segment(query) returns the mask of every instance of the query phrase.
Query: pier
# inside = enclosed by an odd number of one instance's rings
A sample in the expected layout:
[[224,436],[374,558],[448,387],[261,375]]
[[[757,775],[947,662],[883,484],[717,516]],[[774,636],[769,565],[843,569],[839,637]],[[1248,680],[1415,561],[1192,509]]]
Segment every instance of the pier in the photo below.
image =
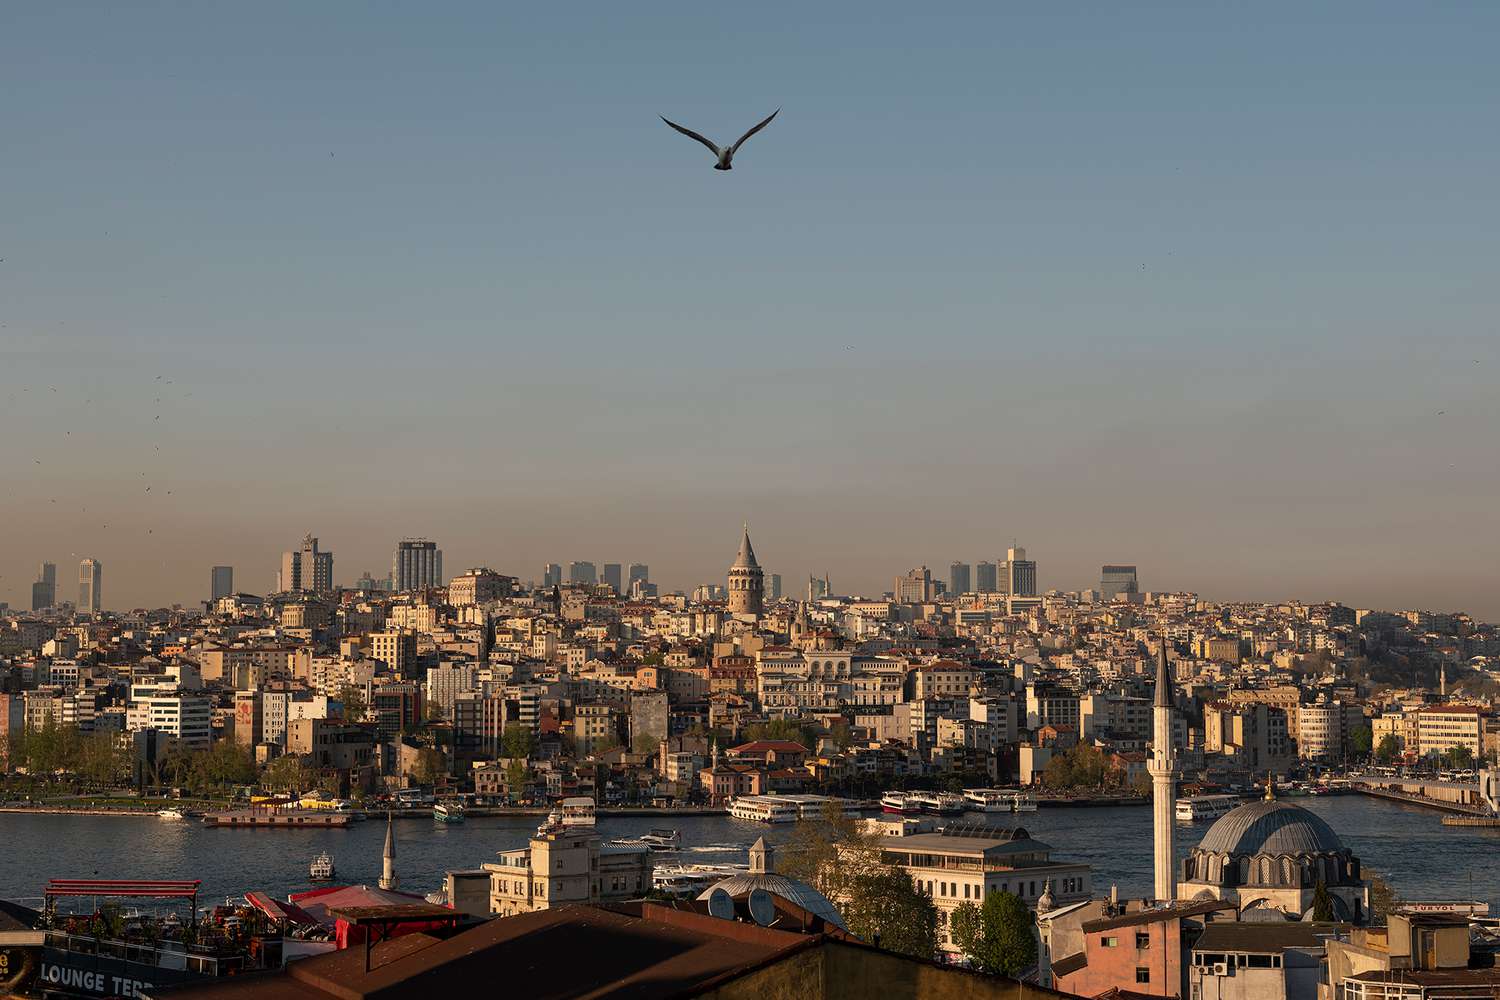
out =
[[1349,787],[1360,794],[1417,805],[1449,814],[1444,820],[1445,825],[1500,826],[1500,792],[1497,788],[1497,774],[1492,771],[1483,771],[1476,782],[1449,782],[1387,776],[1359,776],[1349,778]]

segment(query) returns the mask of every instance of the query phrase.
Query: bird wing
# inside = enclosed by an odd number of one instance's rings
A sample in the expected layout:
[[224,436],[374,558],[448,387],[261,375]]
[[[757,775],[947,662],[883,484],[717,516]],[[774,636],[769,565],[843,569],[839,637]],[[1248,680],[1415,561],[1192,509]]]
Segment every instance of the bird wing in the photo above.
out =
[[745,133],[739,140],[735,142],[731,148],[731,153],[737,152],[738,148],[752,136],[761,130],[773,120],[779,112],[779,108],[772,114]]
[[663,121],[676,131],[693,139],[701,143],[712,151],[717,156],[721,155],[722,150],[709,140],[700,134],[675,123],[662,117]]

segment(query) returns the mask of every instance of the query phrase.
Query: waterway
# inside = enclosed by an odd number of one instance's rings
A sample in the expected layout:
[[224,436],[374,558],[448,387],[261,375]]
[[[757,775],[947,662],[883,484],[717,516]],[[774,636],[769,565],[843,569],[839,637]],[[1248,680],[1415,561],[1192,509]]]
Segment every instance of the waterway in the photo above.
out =
[[[325,850],[335,859],[339,884],[375,883],[380,874],[385,823],[374,819],[344,829],[294,831],[209,829],[196,822],[170,822],[153,817],[0,814],[0,899],[34,900],[48,878],[200,879],[204,905],[257,888],[279,897],[308,888],[307,867],[312,858]],[[1435,811],[1353,795],[1296,799],[1296,803],[1322,816],[1350,845],[1367,870],[1381,873],[1405,899],[1483,899],[1500,912],[1500,830],[1442,827]],[[1099,894],[1115,883],[1123,896],[1140,896],[1151,892],[1151,810],[1139,807],[1049,808],[1021,816],[972,814],[967,819],[1000,825],[1018,824],[1052,847],[1054,858],[1089,862]],[[459,825],[443,825],[426,818],[397,820],[397,868],[402,889],[423,894],[441,887],[446,870],[478,868],[500,851],[524,846],[538,821],[535,817],[475,818]],[[637,836],[653,827],[670,826],[682,831],[684,852],[658,856],[662,862],[745,862],[745,850],[759,835],[776,844],[790,836],[790,825],[765,826],[724,816],[670,818],[604,818],[599,831],[608,838]],[[1210,823],[1177,824],[1176,848],[1181,856],[1199,841]]]

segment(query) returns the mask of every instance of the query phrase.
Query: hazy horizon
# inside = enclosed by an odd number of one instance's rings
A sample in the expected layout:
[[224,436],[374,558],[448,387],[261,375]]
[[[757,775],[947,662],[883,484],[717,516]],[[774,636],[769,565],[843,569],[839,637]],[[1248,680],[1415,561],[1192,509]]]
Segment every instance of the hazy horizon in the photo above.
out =
[[[106,608],[158,607],[206,598],[210,565],[234,565],[236,589],[266,593],[283,552],[311,530],[334,555],[337,581],[387,572],[396,540],[421,534],[440,544],[448,576],[474,564],[533,579],[545,561],[645,562],[667,590],[722,581],[746,519],[762,564],[797,595],[808,573],[831,573],[836,591],[880,594],[907,568],[1000,558],[1014,538],[1039,564],[1042,589],[1096,586],[1100,563],[1136,563],[1144,590],[1193,590],[1210,599],[1339,600],[1358,607],[1451,609],[1499,619],[1498,297],[1494,263],[1500,140],[1488,122],[1500,95],[1492,48],[1500,7],[1374,4],[1244,8],[997,9],[620,7],[375,9],[359,6],[10,8],[0,38],[0,84],[9,96],[0,224],[0,600],[25,608],[39,561],[57,562],[59,598],[76,598],[78,559],[100,559]],[[656,115],[729,140],[779,106],[782,114],[740,151],[729,174]]]

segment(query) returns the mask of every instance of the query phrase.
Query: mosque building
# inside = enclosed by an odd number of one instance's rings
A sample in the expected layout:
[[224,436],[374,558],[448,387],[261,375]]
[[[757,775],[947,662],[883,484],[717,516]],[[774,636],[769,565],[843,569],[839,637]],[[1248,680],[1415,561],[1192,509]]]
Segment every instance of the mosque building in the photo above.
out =
[[1237,807],[1216,821],[1174,874],[1173,822],[1177,768],[1171,737],[1174,705],[1163,637],[1158,657],[1154,706],[1154,748],[1149,768],[1153,783],[1154,882],[1156,903],[1224,901],[1234,904],[1242,921],[1312,920],[1320,885],[1326,893],[1335,920],[1363,923],[1369,916],[1370,882],[1361,878],[1360,862],[1325,821],[1308,810],[1274,798],[1274,781],[1268,779],[1266,800]]

